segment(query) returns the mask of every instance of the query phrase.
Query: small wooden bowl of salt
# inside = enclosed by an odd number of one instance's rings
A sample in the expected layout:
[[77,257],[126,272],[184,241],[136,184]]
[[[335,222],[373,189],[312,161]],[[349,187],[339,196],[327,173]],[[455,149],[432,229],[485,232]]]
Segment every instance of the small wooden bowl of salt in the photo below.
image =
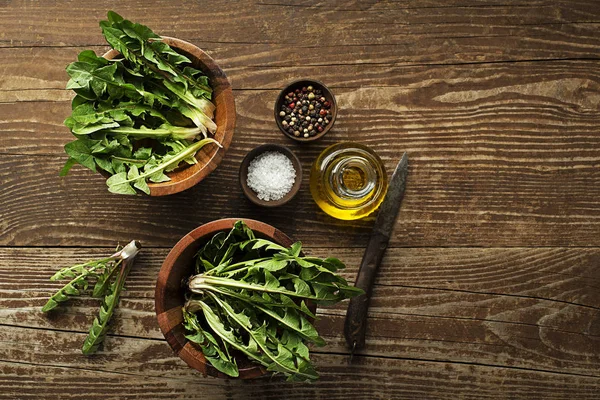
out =
[[302,179],[302,171],[301,164],[298,158],[291,150],[284,146],[275,144],[265,144],[255,148],[249,152],[241,163],[239,172],[240,184],[244,193],[249,200],[255,204],[266,207],[275,207],[283,205],[292,199],[299,190]]

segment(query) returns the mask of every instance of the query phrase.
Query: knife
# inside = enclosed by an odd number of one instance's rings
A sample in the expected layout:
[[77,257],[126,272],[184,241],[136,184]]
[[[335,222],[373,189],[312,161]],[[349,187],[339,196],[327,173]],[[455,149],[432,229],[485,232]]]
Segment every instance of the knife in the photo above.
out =
[[385,197],[380,207],[369,241],[365,250],[356,280],[355,286],[363,289],[365,293],[351,299],[348,308],[345,323],[344,332],[347,344],[351,351],[351,358],[355,350],[363,347],[365,343],[365,335],[369,302],[376,273],[386,250],[405,191],[408,172],[408,155],[404,153],[393,174]]

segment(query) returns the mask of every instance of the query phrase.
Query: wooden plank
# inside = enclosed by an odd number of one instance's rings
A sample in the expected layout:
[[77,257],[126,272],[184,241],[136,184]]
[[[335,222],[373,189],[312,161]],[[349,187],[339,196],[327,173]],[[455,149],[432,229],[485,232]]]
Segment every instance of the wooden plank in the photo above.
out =
[[[244,7],[225,1],[212,2],[210,7],[200,4],[187,4],[185,16],[181,15],[181,6],[176,3],[166,5],[155,1],[142,3],[119,4],[119,12],[131,20],[146,24],[163,35],[217,42],[269,43],[337,45],[342,44],[386,44],[422,38],[442,38],[468,36],[484,36],[489,46],[496,39],[496,48],[508,36],[516,36],[545,45],[550,41],[560,49],[576,49],[579,54],[586,46],[589,54],[598,51],[592,47],[598,40],[588,26],[599,21],[600,10],[590,1],[562,1],[538,4],[505,3],[494,7],[469,7],[467,12],[460,8],[449,8],[447,2],[437,1],[420,9],[415,1],[408,8],[390,4],[380,9],[359,9],[347,8],[343,5],[289,7],[276,4],[248,4]],[[67,5],[54,1],[39,3],[16,1],[0,15],[0,46],[54,46],[82,44],[90,45],[104,43],[99,33],[98,21],[105,18],[107,5],[89,0]],[[161,13],[147,13],[149,9],[160,9]]]
[[[320,366],[321,380],[311,384],[283,382],[279,379],[260,379],[249,381],[222,380],[192,376],[178,368],[165,369],[160,377],[100,370],[94,365],[92,370],[77,367],[45,365],[0,361],[0,398],[38,399],[41,394],[46,399],[181,399],[236,398],[270,400],[286,398],[291,399],[341,400],[351,398],[359,400],[386,399],[411,400],[416,398],[426,400],[479,399],[583,399],[597,399],[599,384],[598,378],[536,372],[484,366],[379,358],[357,357],[353,364],[347,366],[345,357],[334,355],[314,355]],[[145,372],[152,368],[161,369],[160,365],[151,363]],[[40,376],[48,377],[41,381]]]
[[[334,130],[322,143],[350,139],[377,142],[393,137],[399,145],[431,152],[441,147],[453,155],[482,152],[491,153],[515,151],[519,155],[532,151],[531,161],[545,162],[549,151],[594,151],[598,148],[597,131],[600,117],[596,111],[600,106],[600,70],[594,62],[562,62],[478,66],[477,70],[469,66],[409,67],[394,70],[373,68],[374,76],[358,83],[362,88],[335,88],[340,111]],[[62,154],[62,145],[73,138],[61,122],[69,115],[71,95],[67,90],[0,90],[0,129],[11,134],[0,136],[0,153],[19,154]],[[238,120],[235,142],[258,145],[257,136],[269,141],[281,138],[273,121],[272,107],[277,90],[235,90]],[[339,68],[320,68],[326,81],[345,78]],[[279,79],[270,74],[275,81],[267,82],[265,86],[283,86],[286,81],[282,74]]]
[[[322,143],[351,139],[378,143],[387,140],[411,150],[416,149],[431,152],[441,148],[450,154],[439,157],[457,156],[482,152],[488,153],[532,153],[531,162],[553,160],[560,150],[584,152],[596,150],[600,144],[597,133],[600,119],[597,111],[600,107],[600,69],[596,62],[562,61],[545,63],[491,64],[483,66],[393,67],[368,67],[360,80],[351,78],[358,70],[339,67],[311,67],[311,71],[334,88],[340,111],[334,128]],[[62,146],[72,138],[62,121],[70,114],[70,92],[65,90],[28,90],[0,90],[0,130],[11,134],[0,135],[0,154],[62,154]],[[278,90],[254,90],[258,86],[281,87],[290,79],[287,72],[278,73],[266,73],[234,76],[234,81],[253,90],[235,90],[238,119],[234,143],[258,145],[258,137],[270,142],[281,137],[273,120],[273,106]],[[53,86],[61,72],[54,77],[45,78],[48,86]],[[349,88],[337,87],[344,82],[352,82],[360,87]]]
[[[429,38],[425,34],[415,41],[413,37],[391,44],[381,43],[377,45],[321,42],[318,46],[304,41],[293,45],[277,43],[247,45],[247,43],[211,42],[201,38],[185,38],[207,51],[233,79],[234,87],[239,88],[237,75],[281,74],[283,68],[310,66],[335,66],[339,67],[358,66],[362,68],[374,66],[398,66],[416,64],[447,64],[564,59],[599,58],[600,53],[596,35],[597,25],[589,23],[570,25],[542,25],[534,28],[542,30],[531,37],[515,31],[522,28],[512,28],[509,35],[464,35],[457,26],[452,26],[453,31],[446,36]],[[98,28],[95,33],[97,44],[67,46],[31,47],[0,47],[0,53],[5,69],[0,78],[0,88],[9,89],[64,87],[64,67],[75,59],[79,51],[90,48],[101,54],[109,49]],[[345,85],[356,84],[354,80],[338,80]],[[574,30],[573,37],[565,37],[565,30]],[[440,46],[441,37],[445,45]]]
[[[533,64],[490,65],[474,69],[464,66],[430,68],[416,67],[398,69],[389,83],[399,87],[368,87],[336,90],[341,112],[334,130],[315,146],[305,147],[287,142],[272,124],[271,106],[277,91],[261,90],[237,91],[238,125],[235,140],[223,163],[211,177],[192,190],[166,199],[119,198],[119,205],[105,202],[110,198],[99,175],[78,170],[63,180],[56,176],[63,158],[61,146],[71,137],[61,123],[70,110],[67,102],[21,102],[0,105],[2,129],[11,135],[0,135],[1,153],[53,155],[57,157],[1,156],[2,174],[3,228],[0,243],[7,245],[80,245],[82,232],[88,237],[86,244],[110,245],[109,237],[126,242],[134,232],[151,245],[168,246],[201,222],[226,216],[254,217],[287,227],[286,231],[308,243],[333,244],[328,238],[335,235],[335,246],[363,246],[371,224],[369,220],[347,223],[335,221],[319,212],[308,195],[308,173],[298,200],[271,213],[254,207],[245,201],[237,184],[237,168],[246,151],[266,140],[289,145],[299,154],[306,171],[323,147],[341,140],[357,140],[372,146],[381,156],[390,171],[403,150],[409,152],[412,167],[408,192],[392,246],[514,246],[531,245],[581,246],[598,245],[597,226],[600,209],[596,194],[600,143],[597,137],[600,78],[596,66],[588,62],[556,62],[537,66]],[[174,208],[196,216],[199,205],[204,212],[197,219],[172,217]],[[101,211],[95,219],[89,217],[89,204]],[[47,205],[52,203],[58,214],[47,214]],[[31,233],[31,221],[37,229],[43,229],[43,234]],[[90,203],[77,201],[84,192]],[[49,188],[40,200],[39,187]],[[218,203],[218,208],[203,206]],[[67,211],[61,204],[71,204]]]
[[[166,198],[128,197],[108,194],[102,177],[77,168],[66,180],[56,175],[64,161],[62,157],[0,156],[2,182],[0,195],[2,228],[0,243],[4,245],[110,245],[136,238],[152,246],[171,246],[185,234],[202,223],[224,217],[235,217],[259,219],[283,229],[286,233],[310,246],[364,246],[372,223],[370,219],[352,222],[336,221],[319,211],[308,193],[308,177],[304,177],[303,188],[294,201],[273,211],[258,208],[244,198],[237,182],[238,163],[244,150],[232,151],[220,168],[199,185],[183,193]],[[416,152],[411,153],[411,178],[391,246],[491,246],[552,245],[583,246],[598,245],[598,169],[593,161],[568,161],[569,153],[555,163],[537,168],[557,168],[552,171],[498,161],[490,163],[484,156],[453,160],[451,166]],[[374,149],[385,156],[389,170],[396,157],[383,140]],[[310,166],[311,154],[301,154],[305,169]],[[206,207],[210,204],[219,204],[219,207]]]
[[[193,42],[209,53],[225,71],[235,89],[260,89],[284,87],[285,83],[299,76],[308,76],[320,79],[333,88],[344,87],[385,86],[396,85],[406,87],[416,75],[434,80],[448,75],[448,79],[460,84],[460,77],[469,77],[468,73],[480,75],[492,71],[497,73],[483,80],[509,78],[519,83],[532,77],[543,77],[545,73],[564,78],[579,78],[587,72],[583,79],[594,79],[598,74],[597,64],[590,60],[584,64],[585,57],[600,58],[600,50],[593,54],[580,55],[581,60],[559,60],[543,62],[543,58],[552,59],[561,58],[551,46],[538,49],[527,57],[507,57],[505,52],[499,51],[482,52],[471,43],[456,43],[457,48],[452,51],[435,52],[427,44],[420,41],[417,52],[400,45],[364,46],[337,46],[331,49],[315,52],[313,47],[304,48],[270,44],[249,46],[244,44]],[[10,92],[0,94],[0,102],[24,100],[55,100],[64,99],[66,95],[56,92],[53,99],[45,89],[64,89],[68,77],[64,68],[76,59],[77,54],[88,47],[0,48],[0,57],[5,60],[3,72],[0,76],[0,89]],[[91,46],[99,56],[107,50],[108,46]],[[456,54],[462,54],[463,60],[455,60]],[[515,43],[516,48],[522,49],[525,45]],[[475,41],[468,38],[451,41]],[[508,60],[508,65],[495,65]],[[572,77],[566,75],[566,71],[574,73]],[[593,48],[600,49],[600,42]],[[509,65],[516,61],[518,65]]]
[[[421,317],[415,316],[380,317],[375,314],[370,317],[367,338],[367,347],[357,354],[363,356],[468,363],[494,366],[500,368],[507,367],[599,377],[600,355],[598,351],[600,336],[514,322],[479,321],[466,318]],[[85,358],[80,355],[80,350],[98,306],[97,302],[77,302],[72,310],[66,311],[71,324],[65,324],[68,318],[62,318],[64,324],[58,324],[54,315],[49,317],[61,330],[33,329],[21,326],[2,325],[0,354],[11,354],[5,360],[46,363],[54,360],[58,362],[72,358],[74,364]],[[186,365],[174,355],[164,340],[155,323],[150,330],[144,322],[155,321],[154,313],[131,309],[135,305],[149,305],[151,301],[122,301],[109,336],[98,356],[93,358],[94,362],[110,369],[123,364],[122,369],[127,372],[140,370],[140,365],[112,359],[111,354],[121,353],[122,341],[134,336],[143,348],[152,346],[158,364],[163,364],[162,359],[175,359],[170,364]],[[349,354],[342,335],[344,316],[320,313],[316,327],[327,342],[327,347],[312,350],[318,353]],[[37,341],[48,343],[45,353],[41,356],[26,349],[34,348]],[[569,317],[582,327],[594,315],[590,313],[577,318]],[[134,347],[125,356],[135,358],[142,351]],[[557,313],[562,317],[568,316],[572,311],[568,309]],[[32,315],[27,320],[33,321],[36,316]],[[66,338],[70,338],[67,349]],[[39,313],[39,308],[31,311]],[[22,318],[26,312],[20,311]]]
[[[600,326],[594,322],[600,315],[600,276],[595,266],[600,256],[600,249],[390,249],[384,261],[371,305],[366,347],[363,354],[370,356],[471,363],[596,376],[600,361]],[[83,261],[93,255],[106,254],[110,249],[3,249],[0,253],[0,324],[4,324],[5,339],[0,340],[0,354],[25,346],[34,327],[37,337],[52,337],[44,340],[49,346],[44,356],[49,360],[70,358],[57,353],[64,351],[70,356],[79,351],[81,334],[86,332],[98,306],[98,300],[86,298],[74,301],[47,316],[39,312],[45,300],[60,284],[46,281],[60,265]],[[165,249],[144,249],[129,279],[108,340],[106,354],[114,354],[121,341],[114,335],[159,340],[163,338],[157,326],[153,306],[154,279],[165,253]],[[345,309],[343,305],[321,309],[317,327],[328,342],[328,346],[318,351],[339,354],[348,353],[342,334]],[[347,278],[353,281],[361,250],[336,250],[317,248],[312,252],[318,256],[337,255],[348,264]],[[80,340],[64,350],[61,340],[50,339],[70,332]],[[11,361],[35,362],[32,355],[21,355]],[[137,369],[135,362],[127,368]]]
[[[237,140],[219,168],[201,184],[178,195],[164,198],[130,197],[109,194],[101,176],[76,168],[68,178],[61,178],[57,175],[65,157],[6,155],[0,157],[1,244],[14,246],[33,245],[110,245],[136,238],[152,246],[171,246],[186,233],[202,223],[224,217],[238,217],[258,219],[274,225],[309,246],[365,246],[373,219],[350,222],[337,221],[319,211],[308,193],[308,173],[304,177],[303,188],[293,201],[275,210],[260,209],[245,199],[238,184],[237,170],[242,156],[251,146]],[[600,240],[597,234],[599,221],[598,151],[591,148],[580,157],[578,150],[543,151],[548,158],[546,164],[511,151],[477,154],[462,154],[458,151],[438,155],[391,145],[383,139],[368,142],[383,158],[389,171],[402,151],[408,149],[412,162],[407,194],[391,242],[393,246],[597,246]],[[318,150],[301,151],[295,147],[307,172]],[[219,207],[206,207],[216,203]]]
[[[509,296],[525,299],[556,301],[595,308],[600,304],[600,294],[593,291],[600,286],[600,273],[595,266],[600,260],[600,248],[391,248],[386,252],[376,282],[380,291],[386,290],[400,292],[397,288],[401,286],[403,292],[416,298],[419,290],[437,290],[440,297],[426,303],[420,308],[418,299],[409,302],[409,297],[403,299],[408,305],[406,309],[396,308],[397,313],[416,311],[421,315],[427,310],[436,309],[437,315],[447,317],[465,317],[476,310],[475,318],[489,318],[505,310],[486,307],[468,306],[471,301],[469,296],[487,300],[494,297]],[[0,291],[6,294],[5,299],[24,294],[40,302],[60,287],[60,283],[48,280],[59,268],[103,256],[112,252],[111,248],[10,248],[0,248]],[[124,298],[131,299],[153,299],[155,280],[163,260],[169,252],[169,248],[148,248],[144,247],[128,279],[128,283]],[[348,280],[353,281],[363,252],[363,248],[325,248],[304,246],[307,254],[322,257],[339,257],[348,267],[342,272]],[[378,298],[374,304],[381,314],[393,313],[393,309]],[[464,303],[454,303],[451,292],[457,292],[459,296],[467,296],[469,300]],[[443,292],[448,292],[448,297],[444,296]]]

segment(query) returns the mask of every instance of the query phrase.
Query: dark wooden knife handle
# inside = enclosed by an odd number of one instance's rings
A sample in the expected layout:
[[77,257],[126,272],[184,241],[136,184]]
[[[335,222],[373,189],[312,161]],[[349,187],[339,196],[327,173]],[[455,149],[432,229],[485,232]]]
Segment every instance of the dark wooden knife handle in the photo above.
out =
[[376,274],[388,244],[389,238],[381,233],[376,233],[371,236],[364,254],[358,274],[356,279],[355,286],[363,289],[365,293],[351,299],[348,308],[345,322],[344,333],[348,346],[352,349],[359,349],[363,347],[365,343],[365,336],[369,303]]

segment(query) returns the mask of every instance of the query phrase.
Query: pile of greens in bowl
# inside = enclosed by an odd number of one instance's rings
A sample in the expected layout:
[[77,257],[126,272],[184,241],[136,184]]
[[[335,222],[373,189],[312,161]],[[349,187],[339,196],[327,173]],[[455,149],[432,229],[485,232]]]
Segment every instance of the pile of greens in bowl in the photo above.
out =
[[285,247],[268,240],[257,238],[252,230],[240,220],[230,232],[220,232],[210,239],[196,254],[195,275],[189,278],[187,285],[186,303],[183,308],[184,326],[187,332],[186,338],[198,345],[208,361],[218,370],[235,378],[239,375],[235,353],[241,355],[273,372],[285,375],[289,380],[308,381],[317,379],[318,375],[310,360],[308,342],[320,346],[325,344],[310,320],[316,317],[308,308],[307,301],[322,305],[329,305],[362,293],[361,289],[350,286],[336,271],[345,267],[341,261],[335,258],[308,257],[301,255],[301,242],[296,242],[290,247]]
[[100,22],[102,33],[111,47],[121,55],[111,60],[98,56],[91,50],[81,51],[77,61],[70,64],[66,70],[70,77],[67,87],[77,93],[72,102],[72,114],[64,122],[77,139],[64,146],[69,158],[61,173],[64,177],[74,164],[78,163],[94,171],[98,168],[110,175],[107,181],[109,191],[122,194],[136,194],[136,189],[149,194],[148,182],[163,182],[171,180],[165,173],[174,170],[183,163],[196,164],[195,153],[207,144],[221,145],[208,135],[216,132],[217,127],[213,119],[215,107],[211,101],[212,91],[207,78],[200,70],[192,68],[190,60],[170,47],[146,26],[133,23],[110,11],[107,20]]

